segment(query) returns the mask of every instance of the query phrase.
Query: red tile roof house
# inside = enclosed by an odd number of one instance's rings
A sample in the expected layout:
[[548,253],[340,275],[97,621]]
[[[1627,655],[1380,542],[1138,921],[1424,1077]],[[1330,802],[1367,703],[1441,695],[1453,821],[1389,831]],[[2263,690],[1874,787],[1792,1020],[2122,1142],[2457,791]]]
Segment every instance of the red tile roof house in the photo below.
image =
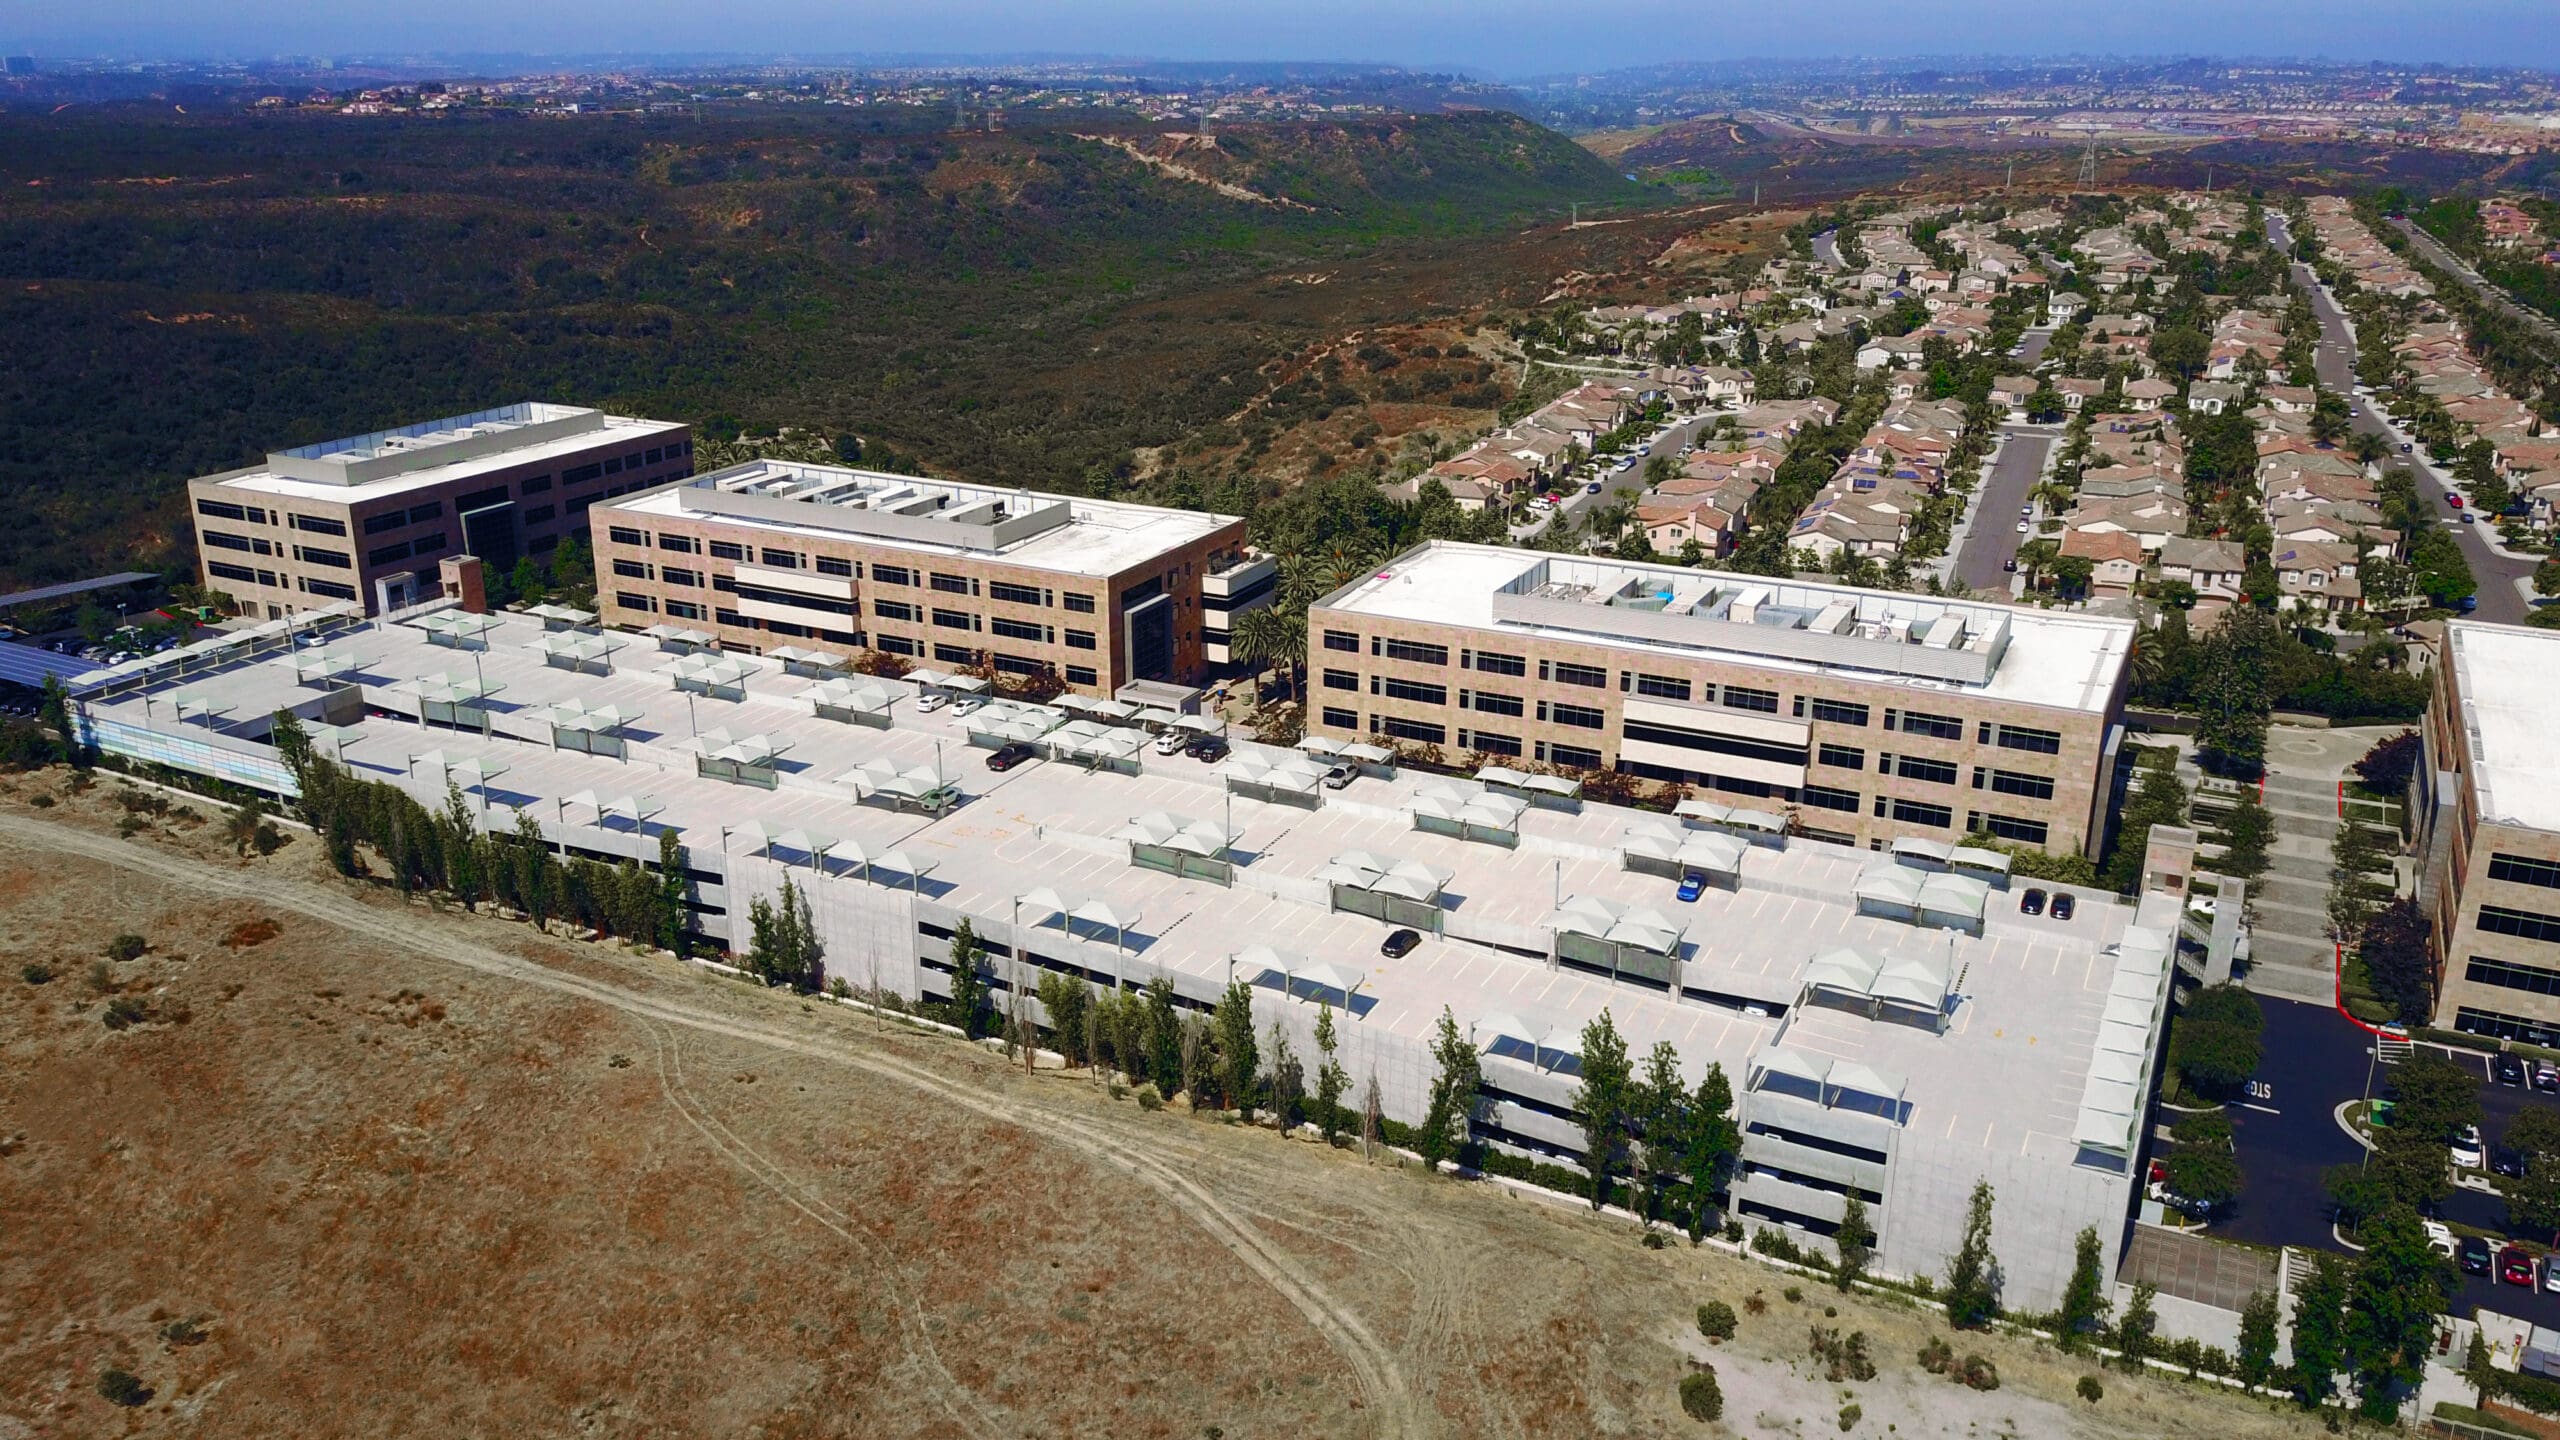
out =
[[2072,528],[2064,534],[2059,550],[2060,555],[2084,557],[2093,562],[2092,591],[2114,594],[2128,593],[2140,577],[2145,551],[2139,538],[2123,531],[2096,532]]
[[1738,517],[1719,508],[1712,499],[1687,498],[1679,500],[1640,504],[1635,512],[1651,547],[1659,553],[1678,554],[1690,540],[1696,540],[1709,557],[1720,557],[1730,550],[1732,537],[1736,533]]

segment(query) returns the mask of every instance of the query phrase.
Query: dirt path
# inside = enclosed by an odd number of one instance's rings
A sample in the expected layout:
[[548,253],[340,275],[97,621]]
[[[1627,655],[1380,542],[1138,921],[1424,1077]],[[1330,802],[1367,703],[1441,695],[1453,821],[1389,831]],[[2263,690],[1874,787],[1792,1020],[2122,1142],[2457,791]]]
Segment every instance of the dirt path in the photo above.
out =
[[[547,967],[517,955],[466,942],[325,887],[268,872],[251,876],[151,847],[0,813],[0,843],[74,855],[150,875],[172,886],[285,910],[390,945],[481,972],[602,1004],[665,1027],[658,1064],[670,1098],[724,1158],[859,1250],[866,1247],[841,1214],[815,1200],[776,1165],[707,1113],[683,1084],[680,1057],[670,1055],[675,1026],[785,1050],[912,1086],[985,1117],[1013,1124],[1148,1185],[1290,1302],[1343,1357],[1358,1385],[1375,1434],[1388,1438],[1413,1433],[1419,1420],[1402,1367],[1366,1324],[1299,1264],[1197,1183],[1176,1169],[1064,1111],[960,1085],[938,1074],[887,1056],[849,1052],[702,1008]],[[913,1300],[894,1296],[919,1379],[936,1386],[956,1420],[976,1434],[997,1434],[997,1421],[940,1365]]]

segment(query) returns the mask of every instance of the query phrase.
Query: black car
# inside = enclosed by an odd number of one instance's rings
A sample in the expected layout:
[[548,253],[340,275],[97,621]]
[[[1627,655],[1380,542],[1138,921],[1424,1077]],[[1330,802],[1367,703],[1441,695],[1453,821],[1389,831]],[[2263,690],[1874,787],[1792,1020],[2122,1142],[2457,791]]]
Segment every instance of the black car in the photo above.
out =
[[2039,916],[2044,914],[2047,901],[2047,892],[2039,888],[2029,888],[2021,896],[2018,909],[2021,914],[2029,916]]
[[1036,758],[1037,753],[1031,746],[1017,742],[1003,745],[989,754],[985,763],[988,770],[1000,772],[1007,771],[1030,759]]
[[2073,918],[2076,907],[2075,897],[2065,892],[2055,892],[2051,898],[2050,916],[2058,921],[2067,921]]
[[2494,1174],[2511,1178],[2521,1178],[2524,1173],[2524,1156],[2522,1151],[2512,1146],[2501,1144],[2491,1146],[2488,1156],[2488,1167]]
[[2462,1236],[2457,1248],[2458,1263],[2465,1273],[2480,1276],[2491,1274],[2493,1256],[2489,1243],[2479,1235]]
[[1418,931],[1410,928],[1401,928],[1392,932],[1382,944],[1381,954],[1387,958],[1401,958],[1417,948],[1422,938]]
[[1205,762],[1215,762],[1225,759],[1230,751],[1230,744],[1222,737],[1212,735],[1202,737],[1189,745],[1186,750],[1187,755]]
[[2528,1081],[2526,1067],[2520,1057],[2508,1052],[2500,1052],[2494,1058],[2492,1064],[2495,1077],[2499,1084],[2520,1087],[2527,1085]]

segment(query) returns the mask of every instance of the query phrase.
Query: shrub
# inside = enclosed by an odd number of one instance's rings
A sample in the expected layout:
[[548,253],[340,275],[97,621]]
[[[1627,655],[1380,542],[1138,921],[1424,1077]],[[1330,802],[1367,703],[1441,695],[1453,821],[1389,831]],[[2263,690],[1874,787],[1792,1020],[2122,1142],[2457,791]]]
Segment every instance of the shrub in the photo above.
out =
[[145,1022],[151,1018],[149,1006],[130,996],[117,996],[110,1000],[101,1017],[107,1029],[119,1031],[131,1025]]
[[1843,1406],[1838,1415],[1839,1428],[1844,1432],[1853,1429],[1862,1417],[1863,1411],[1859,1405],[1852,1403]]
[[131,1373],[119,1368],[109,1368],[100,1375],[96,1387],[99,1394],[111,1403],[122,1407],[133,1408],[146,1404],[155,1393]]
[[1140,1084],[1136,1091],[1137,1101],[1142,1110],[1151,1112],[1161,1110],[1164,1104],[1164,1100],[1152,1082]]
[[1756,1317],[1766,1312],[1768,1303],[1762,1293],[1755,1290],[1743,1302],[1744,1312]]
[[55,798],[49,794],[38,794],[30,798],[29,803],[31,807],[39,809],[52,808],[56,803]]
[[2096,1376],[2083,1376],[2077,1383],[2077,1394],[2085,1401],[2095,1404],[2102,1400],[2104,1392],[2103,1385]]
[[87,980],[91,989],[97,993],[104,994],[116,988],[112,971],[105,960],[92,961],[87,974]]
[[1955,1377],[1969,1387],[1979,1391],[1994,1391],[2000,1387],[1995,1365],[1983,1356],[1968,1354],[1954,1373]]
[[1791,1303],[1801,1303],[1803,1296],[1802,1287],[1795,1285],[1789,1285],[1783,1289],[1782,1293],[1785,1299]]
[[29,985],[40,985],[48,983],[55,978],[56,974],[49,966],[41,963],[29,963],[22,967],[21,974],[22,980]]
[[112,938],[107,944],[105,953],[109,959],[119,962],[127,962],[140,958],[148,948],[148,942],[139,934],[123,933]]
[[1659,1250],[1666,1248],[1668,1241],[1667,1237],[1660,1231],[1648,1229],[1641,1237],[1641,1243],[1646,1249]]
[[1932,1374],[1946,1374],[1953,1368],[1955,1361],[1951,1346],[1945,1338],[1933,1336],[1923,1345],[1918,1354],[1918,1359],[1923,1369]]
[[183,1318],[170,1321],[161,1327],[159,1333],[164,1342],[174,1346],[190,1346],[201,1342],[208,1337],[208,1331],[199,1318]]
[[1680,1381],[1679,1391],[1681,1407],[1691,1418],[1703,1422],[1713,1422],[1721,1417],[1723,1401],[1713,1367],[1700,1364]]
[[1737,1334],[1738,1320],[1732,1307],[1721,1300],[1707,1302],[1697,1307],[1696,1321],[1700,1334],[1714,1342],[1732,1338]]
[[1788,1235],[1774,1228],[1763,1228],[1752,1234],[1750,1248],[1756,1252],[1790,1263],[1807,1263],[1804,1253]]
[[1833,1383],[1849,1380],[1865,1381],[1874,1379],[1877,1371],[1868,1353],[1866,1338],[1862,1331],[1854,1331],[1843,1338],[1835,1328],[1816,1325],[1809,1327],[1809,1354],[1824,1363],[1826,1378]]
[[128,814],[117,821],[116,830],[119,837],[128,838],[146,828],[148,822],[139,816]]

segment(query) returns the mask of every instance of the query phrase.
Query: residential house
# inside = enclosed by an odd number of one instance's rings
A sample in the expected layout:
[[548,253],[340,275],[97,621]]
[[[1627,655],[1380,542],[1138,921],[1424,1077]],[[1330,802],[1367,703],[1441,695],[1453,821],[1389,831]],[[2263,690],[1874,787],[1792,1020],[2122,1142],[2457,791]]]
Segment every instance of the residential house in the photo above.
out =
[[2305,541],[2279,542],[2270,558],[2279,586],[2278,606],[2283,610],[2316,609],[2331,613],[2344,613],[2361,607],[2362,599],[2356,566],[2357,553],[2352,545]]
[[2246,568],[2246,549],[2240,542],[2175,536],[2167,539],[2159,551],[2159,571],[2161,580],[2185,582],[2197,593],[2195,617],[2208,621],[2239,599]]
[[2123,595],[2129,593],[2140,577],[2146,553],[2142,541],[2135,535],[2122,531],[2099,531],[2075,528],[2066,530],[2059,547],[2061,556],[2086,558],[2092,562],[2091,591],[2093,595]]

